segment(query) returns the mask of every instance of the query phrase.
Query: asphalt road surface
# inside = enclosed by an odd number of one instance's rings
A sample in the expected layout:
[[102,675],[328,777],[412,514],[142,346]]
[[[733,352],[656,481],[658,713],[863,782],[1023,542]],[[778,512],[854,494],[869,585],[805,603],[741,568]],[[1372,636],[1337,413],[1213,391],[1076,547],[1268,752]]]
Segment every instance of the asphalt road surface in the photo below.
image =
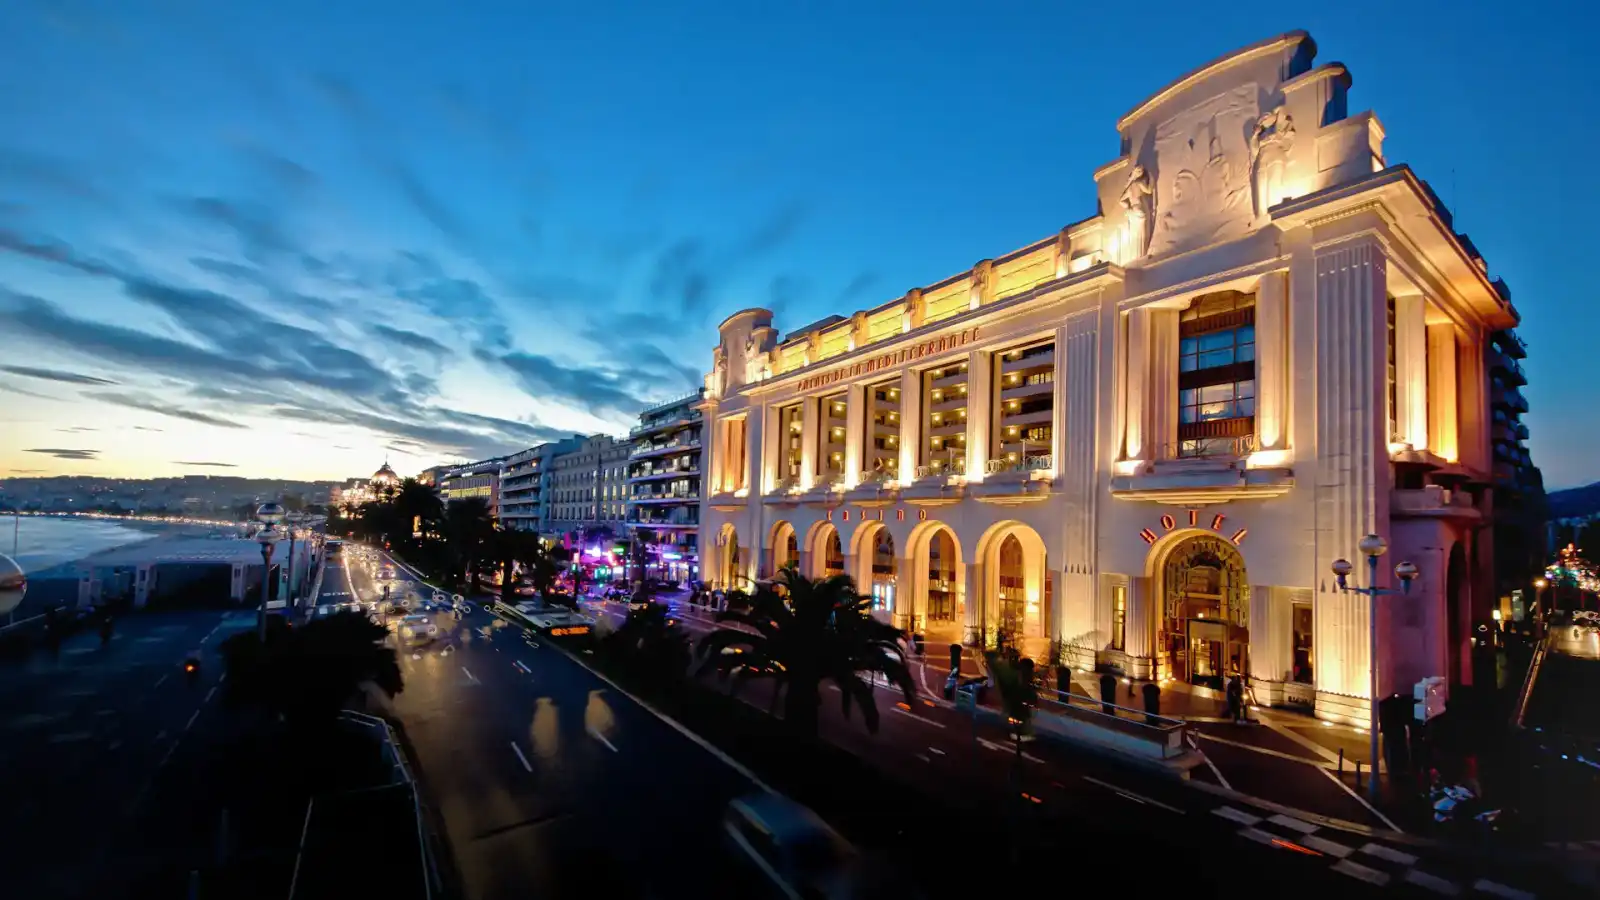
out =
[[[793,778],[795,760],[736,733],[706,734],[734,757],[682,733],[561,652],[479,607],[462,620],[436,614],[440,637],[401,655],[408,686],[394,706],[414,747],[423,783],[444,824],[467,897],[556,896],[602,889],[615,896],[657,897],[725,895],[744,868],[721,838],[716,824],[729,799],[756,789],[757,776],[811,805],[860,846],[922,871],[908,876],[933,897],[956,881],[928,872],[930,864],[961,831],[940,814],[925,822],[898,822],[899,812]],[[896,706],[894,694],[880,693],[883,724],[877,736],[842,716],[836,703],[824,703],[824,727],[829,739],[925,794],[991,798],[1010,797],[1018,784],[1035,810],[1054,812],[1100,831],[1062,832],[1060,851],[1092,859],[1143,853],[1177,880],[1193,876],[1244,889],[1281,890],[1286,885],[1345,894],[1555,896],[1550,890],[1524,892],[1515,875],[1487,863],[1469,869],[1398,840],[1341,829],[1249,806],[1044,743],[1029,744],[1016,774],[1014,748],[955,712],[926,704]],[[397,565],[394,595],[432,593]],[[361,565],[354,565],[352,591],[365,599],[378,590]],[[749,703],[764,710],[767,700],[753,692]]]
[[[203,735],[220,717],[215,695],[221,672],[215,649],[236,628],[254,625],[253,614],[194,611],[128,615],[118,622],[111,644],[103,648],[93,628],[65,640],[57,657],[40,651],[27,660],[0,667],[7,686],[0,696],[0,866],[5,882],[3,895],[31,900],[111,895],[92,885],[124,866],[128,828],[158,804],[171,776],[183,766],[184,754],[204,743]],[[201,679],[191,686],[181,669],[184,658],[195,653],[203,658]]]

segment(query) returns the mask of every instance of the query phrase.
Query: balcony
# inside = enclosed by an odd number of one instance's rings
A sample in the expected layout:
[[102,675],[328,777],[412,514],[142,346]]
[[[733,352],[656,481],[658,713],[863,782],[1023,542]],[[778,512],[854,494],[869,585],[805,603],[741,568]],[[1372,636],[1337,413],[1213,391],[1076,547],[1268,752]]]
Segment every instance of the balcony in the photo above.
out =
[[930,383],[930,389],[947,389],[965,383],[967,378],[967,372],[963,370],[948,370],[942,376],[932,379]]
[[990,460],[986,466],[985,478],[980,482],[970,484],[967,489],[975,498],[983,502],[1004,505],[1015,505],[1046,500],[1051,494],[1055,474],[1053,457],[1047,453],[1028,457]]
[[877,471],[863,473],[857,485],[846,492],[843,499],[850,504],[867,507],[886,506],[892,504],[899,495],[900,487],[896,474],[890,471]]
[[1023,400],[1030,397],[1051,395],[1055,386],[1053,381],[1041,381],[1043,382],[1028,383],[1024,382],[1014,386],[1003,386],[1000,395],[1001,402],[1013,400]]
[[1023,356],[1017,359],[1002,359],[1000,373],[1003,379],[1006,376],[1042,370],[1053,369],[1055,364],[1055,355],[1052,351]]
[[697,509],[679,509],[668,511],[657,509],[644,509],[631,511],[626,523],[630,527],[640,527],[664,529],[690,529],[697,528],[699,524]]
[[1003,412],[999,423],[1002,429],[1010,427],[1025,429],[1030,426],[1049,425],[1053,420],[1053,409],[1047,408],[1015,413],[1007,413]]
[[1197,445],[1193,442],[1179,442],[1157,448],[1156,460],[1125,460],[1115,463],[1111,492],[1117,499],[1150,501],[1159,503],[1204,505],[1239,499],[1262,499],[1285,495],[1293,488],[1294,479],[1287,451],[1256,451],[1254,437],[1248,436]]
[[966,494],[966,458],[958,458],[951,460],[939,460],[916,467],[914,481],[901,484],[900,498],[915,505],[936,506],[958,502]]
[[702,446],[701,441],[697,438],[693,440],[675,441],[658,444],[652,443],[640,444],[634,447],[630,455],[630,459],[650,458],[700,450]]
[[837,498],[843,491],[843,472],[831,471],[817,475],[810,488],[804,491],[799,497],[800,502],[808,504],[821,504],[830,505],[837,502]]
[[928,433],[929,437],[941,437],[946,438],[966,434],[966,420],[951,421],[929,426]]
[[629,483],[647,482],[678,477],[698,477],[701,473],[697,465],[693,467],[652,469],[637,471],[629,476]]
[[1391,492],[1391,516],[1399,518],[1443,518],[1475,521],[1482,518],[1481,512],[1474,506],[1471,494],[1464,491],[1454,491],[1438,485],[1427,485],[1420,489],[1396,489]]
[[637,438],[649,434],[665,431],[684,426],[696,424],[702,421],[702,414],[697,410],[686,410],[669,416],[651,421],[644,422],[630,430],[629,434],[630,438]]
[[637,493],[628,498],[628,502],[636,504],[648,504],[699,503],[699,492],[689,491],[661,491],[659,492],[647,492]]
[[945,392],[937,400],[930,395],[929,411],[934,412],[946,413],[967,407],[968,395],[964,392]]

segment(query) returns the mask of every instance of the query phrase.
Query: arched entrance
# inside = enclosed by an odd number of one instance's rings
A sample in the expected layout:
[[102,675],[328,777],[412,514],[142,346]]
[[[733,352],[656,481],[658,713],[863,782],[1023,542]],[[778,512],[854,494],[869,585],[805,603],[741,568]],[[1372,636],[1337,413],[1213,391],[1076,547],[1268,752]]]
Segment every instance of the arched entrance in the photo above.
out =
[[930,642],[958,643],[963,640],[964,603],[963,598],[965,573],[957,539],[949,526],[937,521],[926,521],[915,527],[907,539],[906,571],[899,573],[899,590],[908,594],[911,618],[910,627],[916,632],[925,634]]
[[1045,544],[1036,531],[1020,522],[1003,522],[991,527],[978,544],[978,556],[982,566],[982,607],[976,622],[968,622],[976,630],[972,637],[986,645],[1007,641],[1030,655],[1042,651],[1052,613],[1052,586],[1048,573]]
[[799,563],[798,539],[794,527],[786,521],[780,521],[773,526],[769,542],[771,569],[767,577],[775,577],[786,565]]
[[842,544],[837,529],[830,522],[820,522],[811,530],[806,549],[810,555],[810,578],[821,579],[843,574],[845,570]]
[[1156,611],[1157,627],[1158,675],[1169,675],[1175,679],[1222,690],[1232,673],[1249,674],[1249,584],[1242,556],[1231,542],[1208,533],[1198,533],[1182,538],[1167,549],[1159,568],[1160,609]]
[[736,530],[732,524],[724,524],[719,536],[720,551],[716,579],[718,585],[725,589],[741,588],[742,576],[742,550]]
[[887,527],[880,523],[870,522],[860,526],[853,538],[853,549],[857,570],[854,576],[859,591],[872,597],[873,610],[884,615],[892,615],[895,611],[899,574],[893,538]]

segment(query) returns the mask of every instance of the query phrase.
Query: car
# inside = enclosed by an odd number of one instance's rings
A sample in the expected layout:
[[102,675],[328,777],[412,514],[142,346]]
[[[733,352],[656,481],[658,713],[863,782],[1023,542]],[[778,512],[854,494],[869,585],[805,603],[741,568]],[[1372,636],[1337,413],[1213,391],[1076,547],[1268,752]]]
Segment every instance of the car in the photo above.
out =
[[394,601],[385,608],[386,615],[392,616],[409,617],[410,611],[404,601]]
[[775,891],[777,896],[795,900],[812,897],[833,900],[859,897],[862,867],[855,849],[807,807],[778,794],[762,793],[743,796],[730,802],[723,819],[724,831],[738,854],[754,866]]
[[434,639],[438,634],[438,628],[428,615],[408,615],[399,620],[398,633],[403,639],[414,641],[424,641]]

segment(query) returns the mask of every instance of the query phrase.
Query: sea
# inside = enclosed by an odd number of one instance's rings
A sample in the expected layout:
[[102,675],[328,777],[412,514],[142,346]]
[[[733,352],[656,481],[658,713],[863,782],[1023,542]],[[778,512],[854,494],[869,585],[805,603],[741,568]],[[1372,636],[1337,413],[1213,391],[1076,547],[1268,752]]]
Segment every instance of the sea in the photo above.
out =
[[192,531],[193,526],[134,520],[125,521],[67,516],[18,516],[0,515],[0,552],[13,558],[31,578],[49,577],[54,569],[106,550],[140,543],[164,536]]

